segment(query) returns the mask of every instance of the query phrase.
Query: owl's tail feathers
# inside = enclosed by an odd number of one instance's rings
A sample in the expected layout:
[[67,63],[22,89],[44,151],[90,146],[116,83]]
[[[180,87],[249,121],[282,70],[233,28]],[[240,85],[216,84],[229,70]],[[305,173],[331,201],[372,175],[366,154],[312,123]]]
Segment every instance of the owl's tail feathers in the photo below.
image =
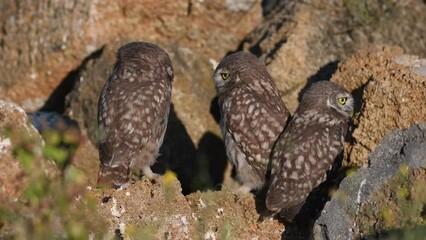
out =
[[286,193],[282,191],[282,190],[278,188],[271,192],[271,188],[270,188],[266,196],[266,201],[265,201],[267,209],[270,211],[274,212],[276,214],[278,213],[280,217],[286,221],[291,223],[299,212],[304,203],[304,201],[300,202],[294,201],[285,201],[284,197],[286,196]]
[[278,215],[286,221],[292,223],[290,222],[294,222],[293,221],[303,205],[303,203],[292,207],[282,209]]
[[300,211],[300,210],[303,205],[303,203],[302,203],[295,206],[281,209],[277,209],[271,210],[267,208],[263,209],[260,212],[259,222],[266,220],[264,219],[276,218],[281,219],[288,223],[292,223],[293,222]]
[[113,166],[103,165],[101,164],[98,181],[98,186],[103,187],[108,187],[119,188],[128,183],[130,179],[130,169],[129,167],[122,164],[123,165]]

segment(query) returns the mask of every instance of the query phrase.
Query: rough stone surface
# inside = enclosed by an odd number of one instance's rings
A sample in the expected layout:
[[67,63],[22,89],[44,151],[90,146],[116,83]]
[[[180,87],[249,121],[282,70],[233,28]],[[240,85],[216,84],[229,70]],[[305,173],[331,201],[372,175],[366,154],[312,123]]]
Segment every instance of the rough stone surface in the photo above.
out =
[[[424,206],[426,206],[426,188],[424,184],[426,177],[426,122],[403,130],[394,130],[386,135],[369,157],[370,165],[360,168],[354,174],[350,174],[341,184],[339,189],[334,195],[331,201],[326,204],[324,209],[316,224],[321,227],[327,239],[356,239],[361,236],[372,235],[379,236],[390,230],[424,223]],[[319,234],[319,238],[324,237]]]
[[37,131],[30,123],[27,116],[22,108],[15,104],[7,101],[0,100],[0,169],[2,169],[0,172],[0,202],[5,203],[11,201],[16,201],[27,184],[27,179],[21,162],[13,152],[19,149],[32,153],[34,158],[34,161],[42,167],[48,169],[45,162],[41,159],[42,157],[41,147],[43,143],[41,138]]
[[278,239],[284,229],[284,225],[276,220],[269,219],[259,222],[259,214],[257,211],[257,203],[252,194],[240,194],[230,191],[225,190],[223,191],[213,192],[209,191],[204,193],[199,192],[188,195],[187,198],[196,218],[197,228],[200,233],[210,233],[209,239]]
[[259,215],[256,211],[255,201],[252,195],[248,194],[239,195],[231,191],[205,192],[198,192],[190,194],[185,198],[180,192],[180,183],[166,176],[158,179],[153,183],[146,179],[131,185],[125,190],[102,190],[94,189],[89,191],[97,197],[98,215],[106,219],[109,224],[111,233],[119,231],[125,238],[129,236],[140,236],[143,232],[147,236],[153,236],[157,239],[272,239],[279,239],[284,226],[276,220],[268,220],[258,223]]
[[136,39],[161,43],[172,43],[193,48],[213,58],[219,59],[228,51],[235,48],[244,35],[248,33],[261,18],[261,9],[258,1],[243,6],[232,1],[176,1],[166,2],[153,0],[137,1],[73,1],[69,2],[53,1],[7,0],[0,3],[1,14],[0,19],[0,74],[2,78],[0,92],[6,99],[27,106],[26,110],[36,111],[51,93],[71,71],[78,68],[83,59],[100,49],[104,45],[127,36]]
[[110,233],[127,237],[128,234],[132,235],[132,230],[135,238],[143,233],[148,237],[155,237],[155,239],[194,239],[195,233],[194,217],[191,214],[191,209],[185,198],[182,194],[179,182],[174,179],[157,179],[155,184],[146,179],[135,184],[130,184],[127,189],[119,190],[101,190],[95,189],[90,191],[97,197],[97,214],[102,217],[107,219],[110,227]]
[[319,80],[329,79],[336,68],[339,61],[343,60],[358,49],[370,43],[387,44],[395,44],[401,46],[407,53],[425,56],[426,42],[426,14],[426,5],[424,1],[418,0],[408,2],[402,1],[343,1],[311,0],[305,1],[292,0],[288,1],[274,1],[269,5],[270,13],[265,18],[245,39],[239,48],[249,50],[264,59],[283,96],[286,105],[292,113],[298,105],[301,95],[312,82]]
[[347,165],[353,165],[360,166],[367,163],[368,155],[376,146],[386,133],[392,129],[397,128],[403,129],[417,123],[426,121],[426,108],[421,106],[426,106],[426,77],[414,71],[413,68],[422,68],[421,62],[425,60],[410,61],[402,59],[415,59],[416,57],[403,55],[403,50],[398,47],[373,45],[358,51],[352,56],[339,65],[338,71],[334,74],[331,80],[340,84],[347,88],[354,95],[356,102],[356,115],[353,120],[353,127],[347,139],[350,143],[345,146],[345,158],[344,160]]
[[83,172],[85,176],[87,181],[85,184],[92,186],[96,185],[98,178],[99,171],[100,165],[98,152],[97,148],[93,145],[86,134],[87,133],[81,133],[79,145],[74,154],[71,160],[71,164]]

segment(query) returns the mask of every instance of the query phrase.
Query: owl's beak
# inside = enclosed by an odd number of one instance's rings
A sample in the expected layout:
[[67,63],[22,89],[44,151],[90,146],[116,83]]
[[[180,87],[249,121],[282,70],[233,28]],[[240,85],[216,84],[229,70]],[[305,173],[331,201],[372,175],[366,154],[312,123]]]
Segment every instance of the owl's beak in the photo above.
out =
[[348,113],[351,119],[353,117],[354,113],[353,109],[352,111],[348,112]]

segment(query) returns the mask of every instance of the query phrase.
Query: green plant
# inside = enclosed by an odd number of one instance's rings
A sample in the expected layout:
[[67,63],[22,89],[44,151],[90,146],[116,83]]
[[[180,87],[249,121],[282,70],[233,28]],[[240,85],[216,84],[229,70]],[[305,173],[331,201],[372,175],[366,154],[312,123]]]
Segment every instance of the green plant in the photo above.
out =
[[[5,133],[12,139],[13,153],[16,159],[20,161],[23,170],[25,187],[17,202],[10,202],[0,205],[0,238],[27,239],[87,239],[90,234],[101,237],[106,226],[102,220],[96,218],[96,198],[85,190],[85,176],[82,171],[72,166],[65,168],[62,172],[54,166],[64,166],[65,161],[69,159],[78,144],[76,136],[69,133],[50,131],[44,134],[44,145],[40,138],[20,133],[18,138],[12,129]],[[72,144],[73,148],[65,148],[63,143]]]

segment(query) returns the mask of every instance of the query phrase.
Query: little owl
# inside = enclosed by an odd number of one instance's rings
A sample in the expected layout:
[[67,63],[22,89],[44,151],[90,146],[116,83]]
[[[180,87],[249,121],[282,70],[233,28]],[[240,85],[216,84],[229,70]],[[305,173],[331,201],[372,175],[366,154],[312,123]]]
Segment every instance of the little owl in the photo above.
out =
[[265,66],[259,59],[250,53],[242,52],[238,52],[226,57],[220,62],[215,71],[213,77],[216,85],[221,116],[220,123],[228,158],[236,170],[237,178],[241,181],[242,185],[239,190],[244,192],[260,189],[264,186],[272,146],[282,131],[288,118],[289,114],[272,79]]
[[173,69],[171,61],[167,53],[159,47],[153,44],[145,42],[133,42],[123,46],[118,50],[116,63],[113,71],[103,88],[100,96],[98,108],[98,122],[100,135],[98,144],[101,166],[98,183],[115,187],[119,187],[127,183],[130,179],[131,174],[138,174],[142,173],[149,178],[153,178],[155,174],[151,170],[149,166],[153,165],[158,155],[159,149],[162,144],[167,125],[170,106],[173,75]]
[[353,105],[354,101],[350,93],[339,85],[328,81],[321,81],[312,85],[305,94],[294,116],[277,141],[271,155],[272,161],[270,185],[266,197],[266,205],[269,210],[280,214],[286,221],[292,221],[301,208],[310,192],[325,180],[327,172],[331,167],[335,159],[342,151],[345,137],[347,132],[349,119],[353,114]]

